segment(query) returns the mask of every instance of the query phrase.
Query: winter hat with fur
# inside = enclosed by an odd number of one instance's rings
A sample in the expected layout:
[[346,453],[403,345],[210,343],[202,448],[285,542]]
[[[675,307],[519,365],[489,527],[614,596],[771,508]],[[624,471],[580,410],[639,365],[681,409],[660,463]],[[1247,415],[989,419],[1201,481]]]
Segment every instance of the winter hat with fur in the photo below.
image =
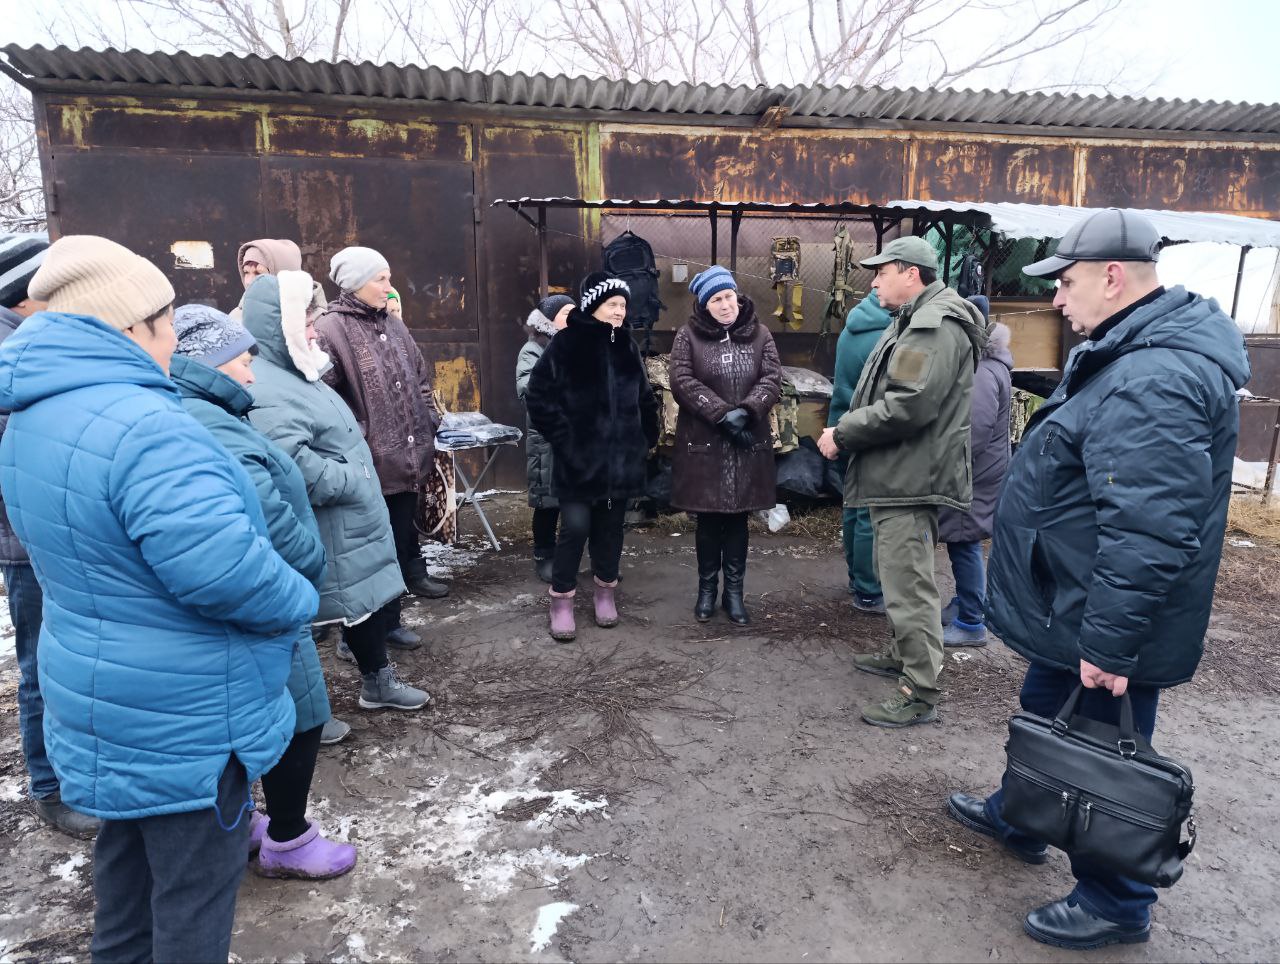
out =
[[564,295],[552,295],[541,300],[525,321],[526,326],[539,334],[551,337],[557,332],[554,323],[555,318],[566,305],[570,306],[574,304],[573,299]]
[[170,282],[156,266],[114,241],[93,235],[68,235],[54,242],[47,251],[44,261],[28,285],[29,297],[47,302],[50,311],[90,315],[116,329],[123,331],[156,314],[174,302],[175,294]]
[[256,341],[243,325],[217,309],[203,304],[188,304],[175,309],[174,326],[178,341],[175,352],[215,368],[236,358],[245,352],[256,350]]
[[383,255],[369,247],[351,246],[343,249],[332,257],[330,277],[344,292],[356,291],[380,272],[389,269],[389,264]]
[[592,272],[581,282],[580,290],[579,309],[589,317],[604,302],[613,297],[620,296],[629,301],[631,291],[625,281],[602,272]]
[[14,235],[0,240],[0,307],[12,308],[29,298],[28,284],[42,263],[49,244],[43,238],[32,235]]

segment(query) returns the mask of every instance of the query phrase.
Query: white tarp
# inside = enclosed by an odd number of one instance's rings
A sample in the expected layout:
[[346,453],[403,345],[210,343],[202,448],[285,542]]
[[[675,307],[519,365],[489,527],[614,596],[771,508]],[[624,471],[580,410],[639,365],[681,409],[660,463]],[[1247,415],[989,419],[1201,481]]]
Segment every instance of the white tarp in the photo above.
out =
[[[907,211],[921,208],[936,212],[980,212],[990,217],[993,230],[1011,239],[1061,238],[1077,222],[1100,209],[1063,206],[1010,203],[960,202],[929,200],[897,200],[885,206],[890,209]],[[1201,212],[1180,212],[1160,210],[1139,210],[1141,214],[1149,218],[1168,242],[1219,242],[1239,245],[1280,248],[1280,223],[1243,216]]]

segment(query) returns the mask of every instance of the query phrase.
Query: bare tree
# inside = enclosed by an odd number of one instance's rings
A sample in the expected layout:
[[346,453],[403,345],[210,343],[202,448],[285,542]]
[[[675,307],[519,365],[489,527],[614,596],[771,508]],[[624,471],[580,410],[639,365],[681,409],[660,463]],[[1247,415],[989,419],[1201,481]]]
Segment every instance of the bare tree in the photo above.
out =
[[0,229],[7,231],[36,231],[45,228],[44,198],[30,97],[27,92],[7,78],[0,78]]

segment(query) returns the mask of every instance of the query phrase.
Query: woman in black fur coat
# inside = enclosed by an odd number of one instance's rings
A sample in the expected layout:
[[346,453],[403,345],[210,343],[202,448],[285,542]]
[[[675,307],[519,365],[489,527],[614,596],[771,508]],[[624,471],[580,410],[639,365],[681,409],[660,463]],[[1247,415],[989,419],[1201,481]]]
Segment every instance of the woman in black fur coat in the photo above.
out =
[[615,626],[618,619],[615,597],[627,500],[644,491],[646,454],[658,441],[658,407],[640,353],[623,325],[630,293],[625,281],[595,272],[582,281],[579,304],[570,312],[567,327],[553,339],[530,375],[526,402],[530,425],[548,441],[553,453],[552,489],[560,504],[560,529],[554,556],[550,611],[551,637],[565,642],[575,637],[573,602],[583,548],[589,543],[594,579],[594,618],[599,627]]

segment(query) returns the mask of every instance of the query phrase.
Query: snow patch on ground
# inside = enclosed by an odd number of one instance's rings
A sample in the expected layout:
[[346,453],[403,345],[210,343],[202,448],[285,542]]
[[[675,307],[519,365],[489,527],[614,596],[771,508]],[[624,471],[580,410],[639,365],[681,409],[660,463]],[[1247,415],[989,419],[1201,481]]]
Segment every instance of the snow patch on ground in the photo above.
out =
[[555,902],[539,908],[536,924],[530,934],[531,950],[536,953],[546,949],[555,934],[560,922],[567,916],[578,909],[578,905],[567,902]]
[[452,545],[435,542],[426,542],[421,547],[421,555],[426,560],[429,573],[437,577],[447,577],[463,573],[472,568],[489,546],[487,542],[475,541],[466,539]]
[[26,781],[23,779],[0,781],[0,801],[7,802],[17,802],[26,798]]
[[53,865],[49,868],[49,872],[52,876],[65,882],[78,882],[79,875],[78,871],[88,863],[88,857],[84,852],[71,855],[69,859],[62,863]]
[[[9,610],[7,593],[0,600],[0,663],[4,662],[15,654],[15,633]],[[0,587],[3,587],[3,580],[0,578]]]
[[[392,876],[402,881],[406,890],[413,890],[432,871],[445,873],[480,901],[490,902],[529,882],[556,885],[567,873],[585,864],[593,854],[566,854],[539,839],[553,831],[556,816],[605,812],[608,799],[587,797],[574,790],[546,791],[536,784],[553,757],[542,749],[515,752],[505,761],[502,775],[483,780],[446,773],[427,775],[419,782],[408,782],[409,793],[397,799],[376,800],[373,786],[360,788],[368,794],[358,813],[352,813],[352,804],[344,801],[342,815],[336,814],[333,800],[316,799],[311,810],[329,837],[357,844],[362,871],[372,877]],[[369,748],[379,755],[368,772],[386,773],[400,782],[412,766],[403,751],[388,753]],[[498,816],[505,806],[550,797],[548,805],[530,820],[513,821]]]

